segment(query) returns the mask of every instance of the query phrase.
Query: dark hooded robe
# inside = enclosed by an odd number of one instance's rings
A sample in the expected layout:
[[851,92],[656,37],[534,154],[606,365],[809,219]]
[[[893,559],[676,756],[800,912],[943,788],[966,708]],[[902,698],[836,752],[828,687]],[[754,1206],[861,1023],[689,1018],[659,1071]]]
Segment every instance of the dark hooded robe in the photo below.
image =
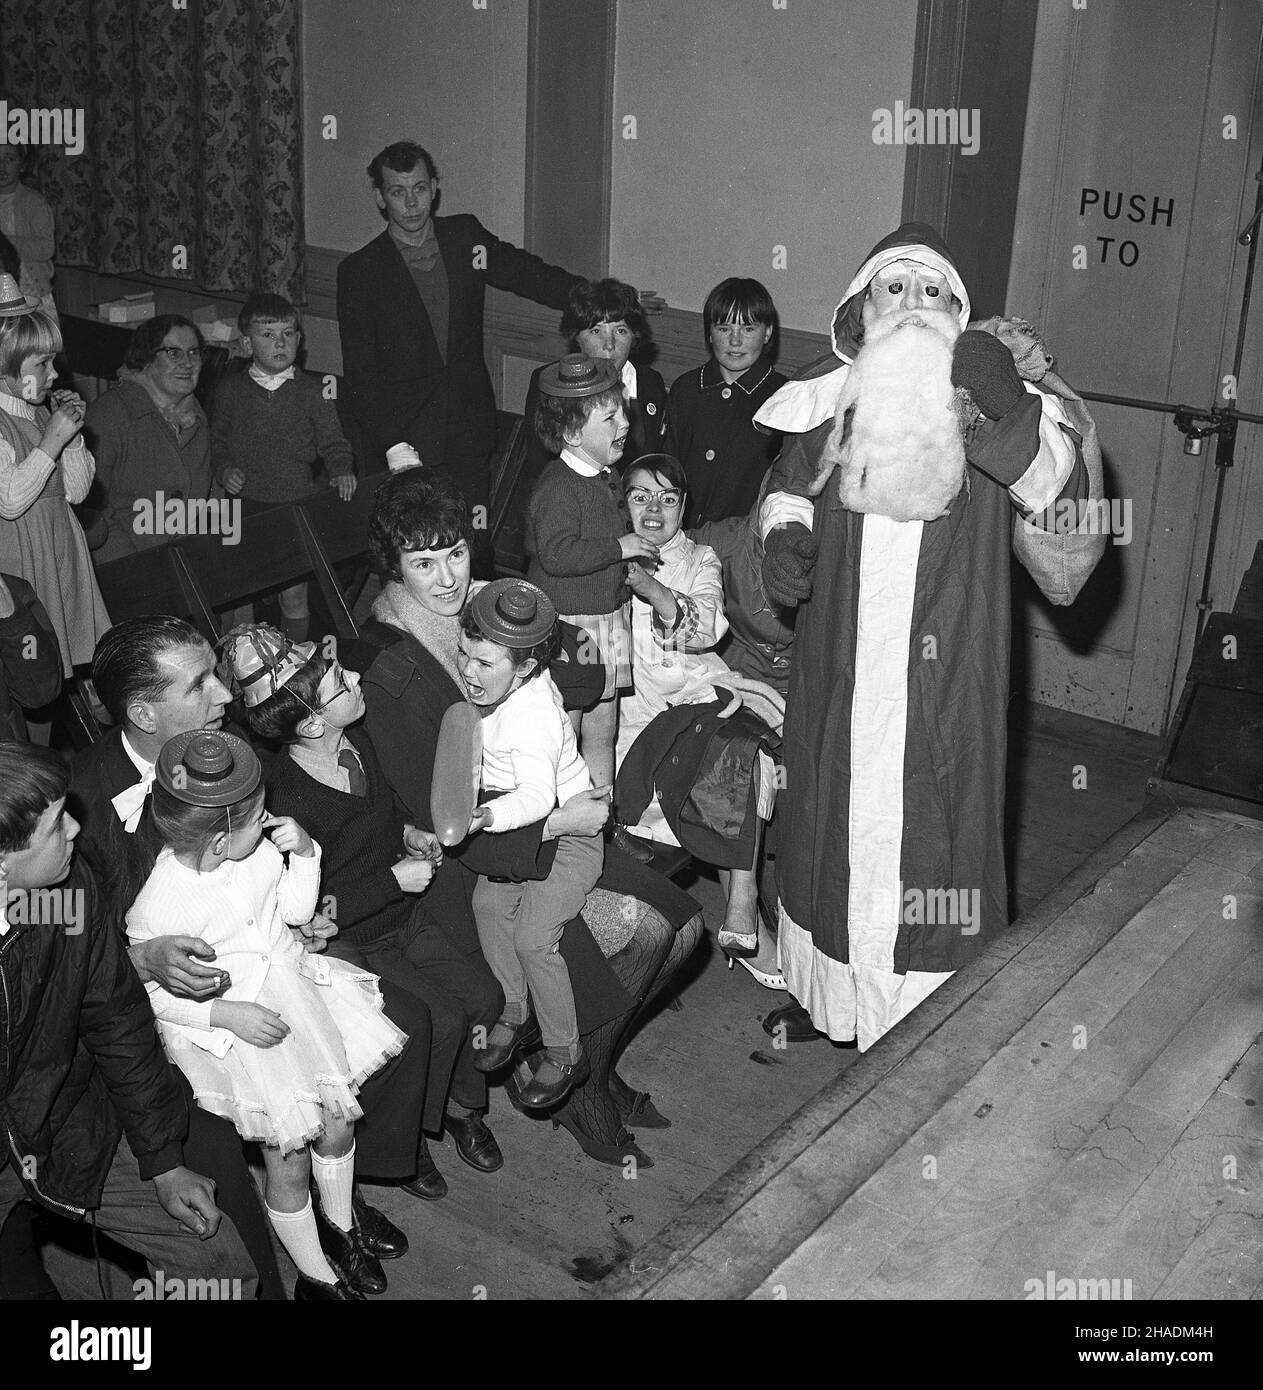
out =
[[932,229],[911,223],[880,242],[849,285],[833,321],[834,356],[781,389],[755,419],[788,434],[763,514],[763,533],[779,522],[798,519],[811,527],[818,544],[812,597],[800,607],[784,731],[784,789],[778,802],[779,961],[792,993],[829,1037],[868,1046],[1007,925],[1003,814],[1011,611],[1010,546],[1053,602],[1070,603],[1104,550],[1103,536],[1042,530],[1039,514],[1064,495],[1101,496],[1100,457],[1093,446],[1085,468],[1082,435],[1096,436],[1080,400],[1074,410],[1026,381],[1027,397],[998,421],[979,418],[965,434],[967,480],[945,516],[933,521],[902,521],[844,509],[832,479],[813,503],[805,497],[833,425],[833,408],[858,346],[861,306],[873,275],[896,260],[912,260],[945,274],[959,303],[961,328],[969,322],[969,297],[945,246]]

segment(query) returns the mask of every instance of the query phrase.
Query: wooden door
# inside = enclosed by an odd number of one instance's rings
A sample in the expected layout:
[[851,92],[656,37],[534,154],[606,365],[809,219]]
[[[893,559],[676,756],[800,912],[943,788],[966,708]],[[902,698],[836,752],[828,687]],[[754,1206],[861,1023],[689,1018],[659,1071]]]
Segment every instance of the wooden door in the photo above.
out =
[[[1236,235],[1252,213],[1259,163],[1258,60],[1263,8],[1252,0],[1044,0],[1040,3],[1007,309],[1040,325],[1065,377],[1082,391],[1211,407],[1231,370],[1246,253]],[[1170,417],[1130,407],[1094,405],[1119,533],[1075,608],[1053,611],[1026,584],[1016,616],[1019,649],[1015,685],[1041,702],[1151,732],[1162,730],[1188,663],[1214,479],[1210,444],[1200,458],[1188,457]],[[1227,609],[1263,526],[1263,490],[1255,483],[1258,428],[1242,425],[1214,577],[1215,607]],[[1252,352],[1239,387],[1239,409],[1263,414],[1258,354]],[[1263,266],[1260,262],[1251,339],[1263,333]]]

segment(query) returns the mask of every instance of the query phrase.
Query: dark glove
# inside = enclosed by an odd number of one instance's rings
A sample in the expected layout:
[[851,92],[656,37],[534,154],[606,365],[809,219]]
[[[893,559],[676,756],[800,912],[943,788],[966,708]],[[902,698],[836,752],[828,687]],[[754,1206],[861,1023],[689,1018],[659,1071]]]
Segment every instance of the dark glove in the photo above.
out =
[[1020,404],[1026,394],[1011,352],[995,335],[979,330],[966,330],[957,339],[954,350],[951,376],[952,384],[969,390],[977,406],[988,419],[998,420]]
[[774,602],[790,608],[807,600],[812,593],[812,577],[817,551],[817,543],[811,532],[801,523],[791,523],[786,526],[773,529],[765,539],[762,573],[765,592]]

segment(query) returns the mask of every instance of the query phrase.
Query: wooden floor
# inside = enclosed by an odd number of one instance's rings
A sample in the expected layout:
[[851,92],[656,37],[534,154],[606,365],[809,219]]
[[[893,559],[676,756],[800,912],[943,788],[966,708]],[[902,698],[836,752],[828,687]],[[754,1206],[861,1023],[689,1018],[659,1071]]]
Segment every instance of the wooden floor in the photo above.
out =
[[1263,1089],[1263,823],[1223,813],[1154,809],[1120,836],[1110,863],[1096,862],[877,1045],[686,1217],[602,1288],[604,1297],[698,1298],[1021,1299],[1065,1279],[1117,1281],[1115,1298],[1252,1298],[1263,1292],[1263,1122],[1257,1102]]
[[[823,1041],[776,1050],[758,1024],[785,997],[764,991],[741,969],[729,972],[708,939],[681,989],[682,1010],[663,1010],[630,1046],[621,1069],[631,1083],[651,1092],[673,1128],[637,1135],[655,1165],[626,1175],[586,1159],[568,1135],[517,1114],[496,1091],[489,1120],[507,1158],[503,1172],[487,1178],[460,1164],[449,1142],[433,1149],[452,1191],[444,1201],[428,1205],[389,1189],[367,1188],[369,1197],[406,1230],[414,1247],[408,1257],[388,1265],[388,1299],[495,1298],[583,1298],[610,1271],[641,1250],[756,1146],[812,1104],[853,1067],[858,1053]],[[1077,716],[1015,704],[1010,726],[1010,865],[1015,912],[1029,909],[1141,809],[1158,741]],[[723,912],[716,882],[703,879],[691,889],[704,905],[710,931]],[[83,1296],[95,1297],[95,1275],[80,1269]],[[805,1270],[795,1276],[800,1294],[814,1277]],[[1086,787],[1075,789],[1076,768],[1086,768]],[[1095,1028],[1098,1015],[1084,1011],[1082,1022]]]

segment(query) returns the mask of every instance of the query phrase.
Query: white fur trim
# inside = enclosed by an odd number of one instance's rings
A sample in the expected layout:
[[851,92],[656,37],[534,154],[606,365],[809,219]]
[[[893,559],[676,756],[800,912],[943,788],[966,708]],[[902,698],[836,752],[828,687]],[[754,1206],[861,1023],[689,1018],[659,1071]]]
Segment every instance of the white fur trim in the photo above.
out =
[[814,500],[787,492],[771,492],[765,499],[759,512],[759,526],[760,538],[765,541],[769,532],[778,525],[799,523],[811,530],[814,524]]
[[823,376],[788,382],[764,403],[754,417],[755,423],[783,433],[804,433],[833,418],[836,405],[850,367],[844,364]]
[[913,608],[923,521],[898,522],[878,515],[866,515],[862,528],[854,688],[851,716],[851,775],[848,858],[851,867],[848,902],[848,925],[851,962],[890,971],[900,916],[904,762],[908,692],[908,666]]
[[1070,475],[1075,464],[1075,449],[1072,441],[1059,426],[1071,424],[1059,401],[1028,382],[1023,382],[1025,390],[1041,398],[1040,445],[1035,458],[1026,471],[1009,489],[1010,494],[1019,505],[1033,512],[1043,511],[1056,500]]
[[952,972],[907,972],[904,976],[872,967],[839,962],[817,950],[810,932],[795,923],[782,906],[778,915],[778,962],[792,995],[809,1013],[815,1026],[836,1042],[857,1040],[860,1051],[865,1051],[949,978]]

